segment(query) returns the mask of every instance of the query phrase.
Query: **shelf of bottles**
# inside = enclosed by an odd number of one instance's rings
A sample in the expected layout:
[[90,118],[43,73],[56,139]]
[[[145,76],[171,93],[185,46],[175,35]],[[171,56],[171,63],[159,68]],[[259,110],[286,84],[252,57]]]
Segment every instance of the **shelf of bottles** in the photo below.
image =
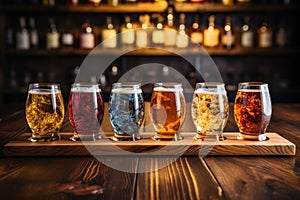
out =
[[[213,1],[194,0],[179,2],[175,2],[174,6],[165,1],[149,2],[132,2],[128,1],[122,2],[111,0],[101,2],[75,1],[56,1],[56,5],[53,1],[18,0],[19,4],[5,4],[4,8],[7,17],[5,46],[4,53],[10,60],[14,60],[15,56],[23,57],[21,61],[34,57],[38,61],[46,57],[54,57],[72,56],[72,59],[60,59],[70,61],[77,58],[69,65],[65,69],[76,73],[76,67],[87,54],[98,55],[123,55],[126,49],[126,56],[147,56],[151,57],[174,56],[174,52],[183,55],[197,56],[203,52],[213,56],[264,56],[283,57],[299,55],[299,44],[292,42],[296,32],[291,25],[293,21],[291,17],[300,8],[298,4],[293,4],[286,0],[276,0],[276,4],[258,3],[250,3],[245,0],[232,0]],[[24,86],[31,80],[42,80],[41,71],[35,71],[36,67],[29,75],[25,68],[20,78]],[[111,66],[109,77],[111,82],[114,80],[110,77],[117,77],[124,69],[118,64]],[[7,70],[9,74],[10,85],[15,88],[16,78],[16,67]],[[272,23],[270,12],[279,12],[277,24]],[[195,78],[194,72],[188,72],[187,78],[191,80]],[[102,48],[96,49],[93,48],[102,42]],[[108,82],[102,76],[104,85],[109,86]],[[231,75],[225,75],[229,81]],[[121,37],[114,37],[122,32]],[[10,62],[16,65],[20,63]]]
[[[172,48],[177,48],[183,54],[189,54],[193,55],[204,51],[200,48],[195,48],[197,43],[202,46],[209,55],[284,55],[295,54],[299,52],[297,44],[290,43],[293,31],[286,23],[290,18],[283,20],[276,24],[269,25],[270,20],[263,15],[254,16],[246,15],[232,16],[235,14],[211,14],[208,12],[204,14],[194,13],[176,12],[176,7],[168,6],[164,13],[143,13],[132,15],[129,13],[124,13],[120,16],[105,15],[106,23],[94,25],[88,18],[81,25],[74,26],[74,22],[66,17],[64,25],[60,22],[57,24],[54,18],[48,18],[48,30],[44,30],[46,22],[39,19],[40,24],[36,25],[36,19],[30,15],[33,13],[26,13],[13,21],[8,22],[6,30],[6,51],[7,55],[54,56],[81,55],[86,55],[95,47],[102,42],[102,49],[97,51],[93,51],[94,54],[119,54],[125,49],[136,48],[141,49],[130,54],[137,56],[158,55],[164,56],[171,55],[159,49],[155,51],[152,48],[159,47],[172,51]],[[117,37],[118,32],[123,34]],[[105,42],[109,37],[110,41]],[[18,23],[18,27],[14,26]]]

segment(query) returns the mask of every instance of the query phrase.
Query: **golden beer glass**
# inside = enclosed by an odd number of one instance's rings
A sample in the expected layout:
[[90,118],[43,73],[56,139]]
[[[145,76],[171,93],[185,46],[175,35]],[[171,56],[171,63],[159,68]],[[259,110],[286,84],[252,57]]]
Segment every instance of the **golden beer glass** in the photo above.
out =
[[185,98],[183,94],[182,84],[178,83],[168,82],[163,83],[155,83],[154,86],[151,98],[150,109],[150,117],[153,125],[155,129],[156,133],[153,138],[156,140],[172,140],[176,141],[184,138],[180,135],[180,131],[183,121],[184,121],[186,105]]
[[243,82],[238,84],[238,90],[235,98],[234,107],[234,116],[236,124],[239,129],[239,134],[238,139],[250,140],[263,141],[267,139],[265,132],[269,124],[271,117],[272,111],[272,107],[271,100],[267,83],[259,82]]
[[29,84],[29,88],[27,96],[26,105],[26,119],[29,126],[32,132],[32,136],[28,139],[33,142],[52,141],[60,139],[59,130],[63,122],[65,113],[64,105],[64,101],[61,92],[60,85],[53,83],[33,83]]
[[220,82],[200,82],[202,83],[197,83],[194,91],[193,96],[191,108],[192,119],[197,131],[195,138],[198,139],[203,140],[206,138],[215,139],[219,141],[225,140],[223,133],[224,128],[227,123],[229,115],[229,106],[228,101],[227,94],[224,83]]

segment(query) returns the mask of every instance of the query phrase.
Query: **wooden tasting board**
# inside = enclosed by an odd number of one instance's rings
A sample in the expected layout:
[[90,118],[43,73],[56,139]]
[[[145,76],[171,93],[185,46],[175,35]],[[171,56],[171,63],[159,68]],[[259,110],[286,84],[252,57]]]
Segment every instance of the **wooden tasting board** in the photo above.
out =
[[154,141],[151,137],[154,133],[145,133],[141,134],[143,139],[135,141],[113,141],[110,139],[106,139],[95,141],[87,141],[83,142],[79,141],[74,142],[68,139],[73,133],[61,133],[61,140],[49,142],[42,142],[34,143],[27,140],[31,133],[26,133],[22,135],[17,140],[7,143],[4,147],[4,156],[38,156],[83,155],[106,156],[122,155],[137,156],[150,156],[154,155],[169,156],[176,156],[181,155],[192,156],[221,155],[235,155],[233,156],[246,155],[256,156],[263,155],[295,155],[296,151],[296,145],[274,132],[266,133],[268,140],[264,141],[246,141],[236,139],[238,133],[232,132],[228,132],[224,133],[226,140],[222,141],[207,140],[201,141],[192,139],[196,133],[187,132],[183,132],[184,139],[179,141]]

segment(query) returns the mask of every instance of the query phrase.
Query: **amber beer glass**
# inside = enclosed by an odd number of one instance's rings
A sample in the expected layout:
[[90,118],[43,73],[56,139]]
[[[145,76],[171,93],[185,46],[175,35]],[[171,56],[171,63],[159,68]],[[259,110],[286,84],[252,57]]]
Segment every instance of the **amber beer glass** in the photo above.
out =
[[58,140],[60,137],[59,130],[63,122],[64,117],[65,113],[64,107],[64,103],[59,84],[41,83],[32,83],[34,84],[29,84],[29,88],[26,103],[26,119],[28,124],[32,131],[32,136],[28,139],[33,142],[48,141]]
[[253,140],[262,141],[267,139],[265,132],[269,124],[271,117],[272,112],[272,108],[270,96],[268,88],[268,84],[260,82],[244,82],[238,84],[238,90],[235,98],[234,107],[234,117],[240,133],[237,139]]
[[156,133],[154,136],[154,140],[180,140],[183,138],[180,134],[180,129],[185,117],[185,109],[186,105],[185,98],[183,92],[182,85],[179,83],[165,82],[167,83],[155,83],[154,86],[150,106],[150,117],[155,129]]
[[100,132],[100,127],[103,119],[104,113],[104,103],[103,94],[101,89],[101,85],[96,83],[73,83],[71,87],[68,104],[68,112],[69,120],[72,126],[74,133],[70,139],[74,141],[83,140],[81,141],[88,140],[95,140],[103,138]]
[[221,140],[225,140],[223,133],[224,128],[227,123],[229,114],[229,108],[227,95],[224,83],[218,82],[200,82],[202,83],[197,83],[194,92],[192,102],[191,111],[192,115],[192,119],[197,131],[195,138],[198,139],[204,140],[205,138],[216,139],[217,141]]

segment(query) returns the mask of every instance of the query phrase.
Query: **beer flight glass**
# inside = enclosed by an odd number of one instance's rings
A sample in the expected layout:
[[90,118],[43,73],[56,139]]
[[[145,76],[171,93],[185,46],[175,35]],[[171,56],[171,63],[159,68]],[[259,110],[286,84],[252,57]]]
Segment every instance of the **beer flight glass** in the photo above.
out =
[[165,82],[163,83],[155,83],[154,86],[151,98],[150,109],[150,118],[155,129],[156,133],[153,138],[156,140],[173,140],[175,141],[183,139],[180,133],[180,130],[184,120],[186,108],[185,98],[183,93],[182,83]]
[[214,139],[217,141],[221,140],[225,140],[223,133],[224,128],[227,123],[229,115],[229,107],[227,95],[224,83],[218,82],[201,82],[196,84],[193,96],[191,108],[192,119],[197,131],[195,138],[197,139],[204,140],[205,138]]
[[28,85],[29,87],[27,96],[25,109],[27,122],[32,132],[32,136],[28,139],[32,142],[51,141],[60,139],[59,130],[63,122],[65,113],[64,106],[64,101],[61,92],[60,85],[53,83],[33,83]]
[[238,90],[235,98],[234,105],[234,117],[237,125],[239,129],[239,134],[238,139],[250,140],[263,141],[267,139],[265,132],[269,124],[271,117],[272,112],[272,108],[270,96],[268,86],[268,84],[261,82],[243,82],[238,84]]
[[118,141],[132,141],[141,139],[140,133],[140,129],[142,125],[144,120],[145,110],[144,100],[142,91],[140,83],[130,82],[120,82],[116,83],[113,83],[108,106],[109,118],[115,133],[111,140]]
[[100,132],[100,127],[103,119],[104,113],[104,103],[103,94],[101,89],[101,85],[97,83],[73,83],[71,87],[68,103],[68,110],[69,120],[72,126],[74,132],[70,139],[74,141],[91,141],[103,138]]

